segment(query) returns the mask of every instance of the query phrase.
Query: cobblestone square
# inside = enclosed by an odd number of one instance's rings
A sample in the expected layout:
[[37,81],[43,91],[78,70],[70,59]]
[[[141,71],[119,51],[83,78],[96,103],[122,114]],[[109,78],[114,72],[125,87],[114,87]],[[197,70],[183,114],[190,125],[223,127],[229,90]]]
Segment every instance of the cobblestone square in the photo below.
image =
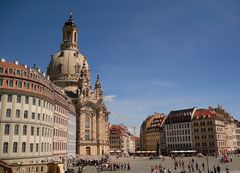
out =
[[[121,158],[115,159],[117,158],[111,158],[110,161],[112,163],[130,163],[131,167],[130,171],[125,170],[111,171],[99,171],[102,173],[108,173],[112,172],[119,173],[129,172],[134,173],[151,173],[151,166],[155,166],[160,164],[168,170],[168,169],[173,173],[179,173],[183,170],[179,166],[175,171],[174,166],[174,161],[173,159],[169,157],[165,157],[165,160],[163,161],[159,159],[150,160],[150,159],[145,157],[143,158]],[[230,169],[230,173],[240,173],[240,157],[234,156],[233,157],[233,162],[225,163],[221,163],[219,162],[219,158],[212,157],[208,157],[209,167],[209,173],[211,173],[212,170],[213,172],[213,165],[219,165],[221,169],[221,173],[225,173],[226,171],[225,169],[227,165],[228,165]],[[207,159],[206,157],[200,158],[196,157],[183,157],[185,158],[182,158],[186,166],[194,158],[194,169],[195,167],[195,163],[198,163],[201,170],[201,173],[208,173],[207,164]],[[84,173],[97,173],[97,170],[93,167],[86,167],[84,171]],[[203,171],[201,164],[204,163],[205,167]],[[186,173],[188,173],[189,172],[187,166],[185,167]],[[194,170],[195,173],[198,173],[199,171]],[[180,157],[175,160],[181,159]],[[156,172],[159,173],[159,170]]]

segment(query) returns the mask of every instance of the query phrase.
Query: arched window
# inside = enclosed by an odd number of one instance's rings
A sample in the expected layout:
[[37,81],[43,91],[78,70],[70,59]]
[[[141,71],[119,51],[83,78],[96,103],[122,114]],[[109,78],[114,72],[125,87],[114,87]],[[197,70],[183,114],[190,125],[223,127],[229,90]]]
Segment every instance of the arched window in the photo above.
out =
[[18,88],[22,88],[22,81],[18,81]]
[[17,95],[17,103],[21,103],[21,96],[19,95]]
[[77,42],[77,35],[75,31],[74,34],[74,42]]
[[14,135],[18,135],[19,133],[19,125],[17,125],[19,124],[15,125],[14,131]]
[[25,124],[23,127],[23,135],[26,135],[27,133],[27,126]]
[[13,87],[13,80],[8,80],[8,85],[9,87]]
[[13,153],[17,153],[17,150],[18,144],[19,143],[15,142],[13,144]]
[[13,73],[13,69],[11,68],[8,69],[9,74],[12,74]]
[[11,115],[11,109],[7,109],[6,112],[6,117],[9,117],[10,119]]
[[8,153],[8,142],[4,142],[3,147],[3,153]]
[[89,116],[86,116],[85,119],[85,128],[90,128],[90,121],[91,121]]
[[33,143],[30,143],[30,152],[33,152]]
[[28,111],[26,109],[24,112],[24,118],[27,119],[28,117]]
[[4,133],[5,135],[9,135],[10,127],[10,125],[8,124],[5,125]]
[[16,153],[17,151],[17,147],[18,143],[17,142],[13,142],[13,153]]
[[18,108],[16,111],[16,115],[15,116],[16,118],[20,118],[20,110]]
[[16,70],[16,74],[19,75],[21,74],[21,71],[20,70]]
[[71,33],[72,32],[68,31],[66,33],[66,40],[70,42],[71,40]]
[[22,152],[25,153],[26,151],[26,142],[22,142]]

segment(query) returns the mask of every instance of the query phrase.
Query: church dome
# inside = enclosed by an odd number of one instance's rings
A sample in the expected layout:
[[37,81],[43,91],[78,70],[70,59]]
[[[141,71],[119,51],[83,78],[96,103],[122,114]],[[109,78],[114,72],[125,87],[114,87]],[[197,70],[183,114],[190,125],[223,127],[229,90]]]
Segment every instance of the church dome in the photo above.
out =
[[80,76],[82,67],[85,64],[87,70],[89,71],[88,63],[87,62],[87,58],[85,57],[80,53],[76,50],[62,50],[53,55],[50,63],[48,67],[48,74],[53,82],[62,81],[68,81],[77,82]]
[[52,82],[57,85],[61,87],[68,93],[68,91],[71,95],[77,93],[78,83],[78,81],[81,75],[81,70],[84,68],[87,72],[87,76],[90,77],[89,72],[89,67],[87,62],[87,58],[80,53],[78,46],[78,38],[77,40],[78,34],[78,30],[76,25],[74,22],[71,13],[70,17],[67,22],[65,22],[63,29],[63,39],[61,45],[61,49],[58,53],[53,54],[50,62],[48,66],[47,72]]

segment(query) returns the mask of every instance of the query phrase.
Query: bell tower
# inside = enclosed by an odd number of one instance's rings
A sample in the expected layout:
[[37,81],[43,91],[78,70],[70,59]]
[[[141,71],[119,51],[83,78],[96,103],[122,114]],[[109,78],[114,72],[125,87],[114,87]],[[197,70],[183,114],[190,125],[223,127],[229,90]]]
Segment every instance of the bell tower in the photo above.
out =
[[63,27],[63,36],[61,46],[61,50],[68,50],[66,49],[78,50],[78,30],[76,25],[73,19],[72,11],[71,13],[70,11],[70,16],[68,20],[65,23]]

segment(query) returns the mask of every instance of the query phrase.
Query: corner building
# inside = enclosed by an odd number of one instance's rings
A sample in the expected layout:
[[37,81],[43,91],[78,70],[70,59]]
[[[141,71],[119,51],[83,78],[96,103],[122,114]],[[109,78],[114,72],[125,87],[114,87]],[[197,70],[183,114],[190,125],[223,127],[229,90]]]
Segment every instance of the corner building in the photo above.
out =
[[20,162],[27,163],[37,163],[43,160],[51,159],[52,155],[52,147],[54,103],[54,93],[49,79],[35,67],[33,68],[29,68],[25,65],[20,65],[17,61],[13,62],[7,62],[3,59],[1,59],[0,64],[0,134],[1,138],[0,143],[0,160],[6,161],[12,163],[16,163]]
[[47,72],[52,82],[63,89],[67,95],[71,98],[72,103],[75,105],[77,122],[76,123],[76,136],[77,140],[76,147],[78,155],[101,155],[109,153],[109,138],[108,131],[109,127],[108,120],[109,113],[103,101],[103,92],[101,86],[100,80],[98,75],[93,91],[92,89],[90,77],[90,71],[86,56],[82,55],[79,48],[78,43],[78,29],[75,23],[71,14],[69,18],[65,23],[63,27],[63,35],[62,42],[60,47],[60,51],[52,55],[51,60],[48,67]]
[[165,153],[165,137],[164,126],[164,122],[166,118],[164,114],[160,113],[154,113],[154,114],[146,118],[146,120],[142,123],[140,131],[141,149],[147,151],[156,151],[161,153]]
[[219,114],[210,107],[208,108],[210,109],[198,109],[194,114],[192,121],[192,131],[193,149],[197,150],[199,152],[204,154],[205,155],[211,154],[212,155],[220,155],[225,154],[225,153],[227,149],[227,141],[225,127],[225,121],[224,117]]

